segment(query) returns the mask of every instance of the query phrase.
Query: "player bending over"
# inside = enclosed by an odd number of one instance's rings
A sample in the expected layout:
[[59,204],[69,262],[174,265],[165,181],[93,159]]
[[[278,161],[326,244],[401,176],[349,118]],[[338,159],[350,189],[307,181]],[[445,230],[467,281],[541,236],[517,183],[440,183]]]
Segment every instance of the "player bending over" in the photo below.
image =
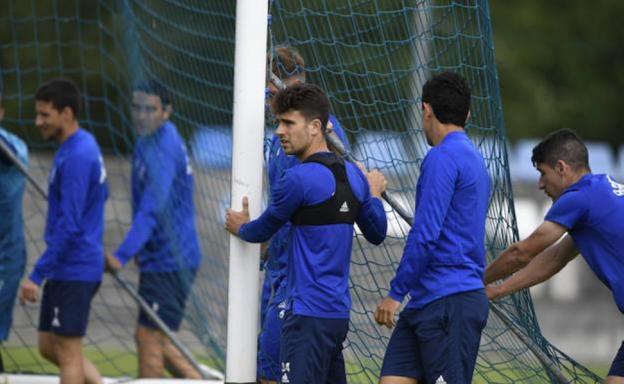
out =
[[[624,202],[624,186],[606,174],[592,174],[589,166],[587,149],[578,135],[572,131],[564,129],[552,133],[534,147],[531,161],[540,173],[538,187],[554,201],[543,222],[529,237],[508,247],[486,270],[486,285],[516,273],[499,285],[487,285],[487,294],[490,299],[497,299],[545,281],[558,272],[580,252],[599,280],[611,290],[619,310],[624,313]],[[613,361],[606,380],[607,384],[624,384],[624,342]]]

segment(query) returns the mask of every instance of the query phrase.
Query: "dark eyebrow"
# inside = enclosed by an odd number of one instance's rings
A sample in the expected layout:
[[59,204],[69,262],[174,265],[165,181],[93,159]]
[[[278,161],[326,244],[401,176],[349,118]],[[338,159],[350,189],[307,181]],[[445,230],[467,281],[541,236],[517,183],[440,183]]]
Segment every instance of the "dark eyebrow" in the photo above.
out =
[[279,119],[278,120],[278,121],[286,124],[293,124],[295,123],[294,120],[287,119],[281,118]]

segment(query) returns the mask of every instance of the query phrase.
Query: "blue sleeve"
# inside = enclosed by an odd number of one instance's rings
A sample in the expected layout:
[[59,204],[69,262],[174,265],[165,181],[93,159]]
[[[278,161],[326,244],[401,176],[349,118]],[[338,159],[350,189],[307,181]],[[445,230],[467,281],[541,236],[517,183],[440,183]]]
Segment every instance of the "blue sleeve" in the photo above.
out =
[[[40,285],[43,280],[47,278],[58,262],[59,256],[67,252],[68,247],[72,246],[73,239],[79,236],[81,231],[80,224],[86,201],[92,171],[94,164],[81,158],[67,158],[63,162],[59,170],[60,195],[58,203],[59,208],[56,220],[52,225],[56,228],[54,236],[46,237],[47,248],[36,264],[30,276],[30,280]],[[49,196],[49,204],[52,204],[51,200]]]
[[418,199],[413,225],[408,235],[402,258],[394,278],[391,282],[389,296],[398,301],[402,301],[411,288],[413,282],[417,281],[428,264],[442,229],[444,220],[453,197],[457,175],[457,167],[449,155],[443,151],[434,148],[429,153],[423,164],[419,182]]
[[329,119],[332,123],[333,125],[333,129],[342,142],[344,146],[346,151],[349,152],[351,151],[350,142],[349,144],[348,138],[341,124],[338,119],[334,116],[330,115]]
[[296,172],[287,171],[284,176],[278,183],[273,191],[272,201],[269,206],[258,219],[249,222],[241,226],[238,235],[244,240],[250,242],[263,242],[269,240],[271,236],[279,230],[285,223],[289,221],[298,208],[303,205],[304,199],[303,187]]
[[[124,240],[115,254],[123,266],[139,252],[150,238],[154,230],[158,224],[158,217],[162,212],[168,201],[175,176],[175,168],[176,170],[175,158],[167,153],[178,153],[170,148],[159,149],[159,151],[155,156],[145,161],[147,176],[147,184],[141,197],[133,218],[131,227]],[[137,182],[133,177],[133,184]]]
[[[0,151],[0,165],[7,167],[9,167],[14,165],[10,159],[9,157],[4,154],[4,151]],[[17,152],[13,145],[2,135],[0,133],[0,138],[6,146],[7,147],[15,154],[17,154]]]
[[383,204],[381,200],[371,196],[367,179],[359,169],[360,168],[355,167],[357,173],[364,184],[364,197],[360,211],[356,220],[356,222],[362,233],[367,240],[373,244],[378,245],[382,243],[386,236],[387,232],[387,219]]
[[573,228],[578,222],[584,218],[588,210],[588,204],[589,200],[584,195],[582,191],[568,191],[561,195],[560,198],[555,201],[545,217],[545,220],[559,224],[563,226],[569,230]]

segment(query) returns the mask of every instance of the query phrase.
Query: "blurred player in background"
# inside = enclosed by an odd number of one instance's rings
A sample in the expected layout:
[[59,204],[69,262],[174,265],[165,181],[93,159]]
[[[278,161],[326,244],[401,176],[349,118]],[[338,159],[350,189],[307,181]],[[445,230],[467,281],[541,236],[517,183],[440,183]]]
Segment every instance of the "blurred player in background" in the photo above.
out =
[[380,244],[386,236],[387,222],[380,196],[385,189],[385,178],[377,171],[368,172],[366,177],[357,166],[329,151],[324,134],[329,116],[330,103],[326,95],[318,86],[307,84],[295,84],[277,93],[272,101],[273,111],[279,123],[276,134],[286,155],[295,155],[301,163],[289,168],[273,189],[272,199],[266,211],[256,220],[250,222],[247,199],[243,198],[243,212],[238,212],[228,209],[226,215],[226,229],[246,241],[265,242],[286,223],[291,222],[290,237],[287,250],[285,301],[280,353],[280,381],[284,383],[347,383],[342,348],[347,335],[351,304],[348,282],[354,228],[352,224],[357,223],[366,239],[375,244]]
[[36,263],[28,278],[22,284],[20,298],[22,302],[27,301],[35,302],[38,297],[39,286],[44,283],[39,322],[39,351],[45,358],[59,367],[61,383],[101,383],[102,379],[96,368],[82,355],[82,339],[86,331],[92,299],[99,287],[104,269],[103,233],[104,221],[104,206],[108,193],[105,168],[99,146],[92,135],[80,128],[77,118],[79,111],[80,96],[76,85],[70,80],[61,78],[48,81],[40,86],[35,95],[36,124],[45,141],[53,141],[60,145],[55,155],[49,178],[48,209],[45,233],[46,250]]
[[[26,262],[26,250],[24,236],[22,208],[23,204],[23,195],[25,184],[25,178],[12,161],[0,151],[0,211],[2,215],[0,219],[0,343],[7,341],[12,323],[13,308],[20,281],[24,274]],[[28,152],[26,144],[19,138],[0,127],[0,139],[11,152],[22,164],[27,165],[28,159]],[[2,91],[0,87],[0,122],[4,116],[4,109],[2,105]],[[0,372],[4,371],[3,361],[0,353]]]
[[[184,315],[186,302],[191,290],[201,259],[199,243],[194,221],[193,182],[192,170],[184,142],[173,123],[169,119],[172,113],[172,100],[167,90],[154,79],[139,85],[133,92],[131,110],[136,132],[138,136],[132,163],[132,195],[133,217],[131,228],[114,255],[106,254],[107,264],[111,270],[118,270],[136,255],[140,271],[139,293],[172,331],[178,331]],[[201,375],[188,362],[145,312],[141,310],[135,335],[138,349],[140,378],[163,378],[165,368],[175,377],[200,379]]]
[[[288,240],[291,226],[288,221],[271,239],[264,264],[265,276],[262,292],[261,325],[258,348],[258,379],[263,383],[271,383],[278,382],[280,377],[280,347],[281,331],[285,307],[286,280],[288,253]],[[305,65],[303,57],[294,48],[286,46],[278,46],[268,58],[268,69],[282,81],[283,85],[288,86],[305,82]],[[296,156],[286,154],[280,144],[279,136],[275,133],[271,138],[268,154],[267,166],[268,170],[269,188],[271,199],[274,190],[286,171],[301,162]],[[348,140],[338,120],[330,113],[328,128],[334,130],[348,149]],[[267,87],[268,103],[279,89],[273,82],[269,82]],[[270,109],[266,114],[272,116]]]
[[470,108],[470,90],[463,77],[451,72],[446,72],[435,76],[424,85],[422,93],[422,125],[428,144],[432,146],[423,161],[417,187],[415,218],[406,242],[403,255],[387,296],[379,305],[374,317],[378,323],[393,327],[395,313],[408,292],[412,298],[401,313],[387,348],[381,372],[380,384],[437,383],[461,384],[471,382],[482,330],[486,324],[489,310],[483,282],[485,263],[485,224],[491,187],[484,159],[464,131]]
[[[624,186],[608,175],[591,173],[587,149],[579,136],[572,131],[564,129],[552,133],[534,147],[531,161],[540,174],[538,185],[554,202],[546,215],[544,221],[529,237],[508,247],[486,270],[486,285],[516,273],[499,285],[487,285],[487,294],[490,299],[497,299],[545,281],[558,272],[580,252],[601,282],[611,290],[619,310],[624,313]],[[624,342],[612,363],[606,384],[624,384]]]

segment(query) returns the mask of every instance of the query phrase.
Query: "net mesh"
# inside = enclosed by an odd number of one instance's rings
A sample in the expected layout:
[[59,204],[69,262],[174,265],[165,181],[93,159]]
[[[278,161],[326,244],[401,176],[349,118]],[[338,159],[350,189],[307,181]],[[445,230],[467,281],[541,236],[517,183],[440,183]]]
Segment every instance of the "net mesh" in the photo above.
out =
[[[30,171],[44,186],[55,146],[43,142],[33,125],[34,91],[41,82],[60,74],[74,79],[83,94],[82,126],[95,134],[104,152],[109,179],[110,196],[106,208],[106,249],[113,250],[121,241],[131,222],[130,161],[136,138],[129,112],[131,89],[140,79],[157,78],[174,96],[173,120],[187,143],[195,180],[196,225],[200,236],[203,261],[188,302],[179,338],[204,362],[222,370],[225,364],[225,333],[227,298],[227,239],[222,220],[224,208],[229,206],[235,1],[170,0],[28,1],[6,0],[0,6],[0,65],[4,87],[3,103],[7,110],[3,125],[25,139],[31,149]],[[318,84],[328,91],[334,112],[347,132],[354,156],[370,167],[379,169],[388,177],[389,192],[412,211],[419,167],[427,149],[420,123],[420,89],[430,74],[444,70],[458,71],[469,81],[473,94],[469,135],[484,155],[492,180],[493,192],[487,223],[486,247],[489,261],[517,237],[501,107],[487,1],[476,0],[456,1],[405,0],[401,1],[355,0],[275,0],[270,3],[270,45],[286,44],[297,48],[305,58],[307,81]],[[503,383],[548,383],[556,380],[549,364],[563,372],[570,382],[587,383],[599,381],[597,377],[548,343],[540,333],[528,292],[519,293],[497,304],[505,316],[492,314],[483,335],[474,382]],[[376,383],[390,332],[374,324],[373,314],[377,301],[384,296],[400,259],[409,228],[388,206],[389,236],[380,247],[372,247],[359,235],[355,237],[351,273],[352,310],[350,330],[345,350],[349,383]],[[85,350],[102,373],[111,376],[136,375],[136,352],[133,337],[137,309],[134,300],[107,276],[93,303]],[[16,306],[11,337],[2,347],[7,372],[54,372],[54,368],[40,358],[36,349],[37,306]],[[44,249],[42,238],[46,204],[29,185],[25,198],[25,226],[30,267]],[[138,268],[130,264],[120,276],[135,285],[138,280]],[[550,364],[540,361],[534,349],[542,350]],[[528,345],[511,328],[529,337]]]

